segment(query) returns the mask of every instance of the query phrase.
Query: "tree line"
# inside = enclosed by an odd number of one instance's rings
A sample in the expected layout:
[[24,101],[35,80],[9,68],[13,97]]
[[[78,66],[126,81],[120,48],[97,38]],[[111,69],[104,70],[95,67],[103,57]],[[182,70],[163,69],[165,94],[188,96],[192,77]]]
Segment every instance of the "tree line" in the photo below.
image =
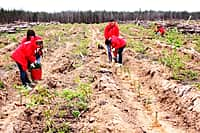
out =
[[0,10],[0,24],[11,23],[15,21],[16,21],[37,22],[48,22],[55,21],[63,23],[100,23],[109,21],[111,19],[115,19],[118,21],[123,21],[144,20],[159,20],[180,19],[188,19],[190,15],[191,16],[193,17],[191,19],[195,20],[200,19],[200,12],[188,12],[184,11],[180,12],[170,11],[151,11],[153,10],[147,11],[143,11],[127,12],[107,11],[67,11],[51,13],[43,12],[35,12],[20,10],[14,10],[16,9],[10,10],[6,10],[2,8]]

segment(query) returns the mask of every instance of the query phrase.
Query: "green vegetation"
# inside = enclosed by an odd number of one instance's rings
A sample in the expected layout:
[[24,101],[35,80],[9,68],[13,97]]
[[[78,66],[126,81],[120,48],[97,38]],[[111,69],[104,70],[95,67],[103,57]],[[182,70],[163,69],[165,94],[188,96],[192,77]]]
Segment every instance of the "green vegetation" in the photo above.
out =
[[46,127],[44,131],[46,133],[56,133],[54,132],[59,133],[70,133],[70,129],[69,122],[63,122],[58,124],[55,122],[54,121],[54,120],[50,118],[51,119],[46,120],[46,124],[45,122]]
[[39,105],[50,104],[52,101],[54,97],[54,94],[50,93],[51,92],[47,89],[41,86],[37,86],[35,87],[36,93],[32,94],[29,98],[30,98],[30,103],[27,104],[27,107],[36,106],[34,105]]
[[198,89],[200,92],[200,82],[194,84]]
[[162,63],[167,66],[174,70],[176,70],[184,68],[184,63],[182,61],[181,57],[179,57],[179,56],[175,50],[171,53],[166,52],[168,51],[163,51],[163,56],[164,54],[163,58],[160,59],[161,63]]
[[135,36],[136,34],[137,33],[131,30],[137,25],[131,24],[123,24],[121,25],[120,26],[120,31],[123,33],[127,34],[131,36]]
[[72,107],[72,114],[76,116],[77,112],[81,113],[78,111],[86,110],[88,106],[87,104],[88,102],[89,97],[91,93],[91,89],[89,84],[85,83],[80,83],[77,88],[76,90],[64,89],[61,95],[61,97],[63,97],[68,103],[68,105],[71,109]]
[[28,90],[22,85],[23,86],[14,85],[14,87],[18,92],[20,96],[19,102],[22,106],[23,102],[23,98],[24,96],[24,100],[26,96],[27,98],[29,91],[30,90]]
[[181,70],[179,71],[179,75],[176,74],[178,73],[174,73],[173,77],[174,75],[174,79],[181,80],[191,80],[189,81],[198,79],[199,74],[198,73],[198,72],[191,70],[185,69],[187,70]]
[[[69,89],[65,89],[61,92],[54,95],[59,96],[54,98],[57,99],[56,103],[53,107],[53,108],[46,110],[42,113],[44,113],[45,121],[46,125],[45,132],[49,133],[58,132],[63,133],[61,132],[66,133],[70,132],[70,125],[69,127],[70,122],[66,121],[69,119],[65,119],[65,117],[70,115],[77,119],[80,117],[81,113],[87,110],[88,106],[89,98],[91,94],[91,89],[90,84],[86,83],[82,83],[79,79],[76,79],[77,86],[76,89],[73,90]],[[52,101],[50,105],[56,101]],[[59,121],[60,121],[60,123],[56,122]]]
[[139,53],[145,54],[145,48],[144,44],[140,41],[132,41],[132,43],[128,43],[128,46],[132,48],[132,49],[138,53]]
[[76,118],[78,118],[80,115],[80,111],[78,110],[72,110],[72,115]]
[[173,52],[171,53],[163,52],[163,56],[164,57],[160,58],[160,62],[163,64],[167,66],[172,70],[173,78],[177,80],[193,80],[197,79],[199,74],[197,74],[199,73],[192,70],[189,70],[185,68],[185,64],[183,63],[184,59],[185,58],[181,58],[176,51],[177,50],[173,50]]
[[178,32],[177,29],[171,29],[173,30],[169,30],[167,33],[165,38],[167,43],[171,45],[177,47],[175,48],[180,47],[183,45],[184,39],[184,35]]
[[4,88],[4,84],[3,81],[0,80],[0,89],[3,89]]
[[77,46],[74,51],[74,53],[82,56],[87,56],[89,51],[88,52],[89,40],[87,39],[83,39],[85,40],[80,40],[79,44]]

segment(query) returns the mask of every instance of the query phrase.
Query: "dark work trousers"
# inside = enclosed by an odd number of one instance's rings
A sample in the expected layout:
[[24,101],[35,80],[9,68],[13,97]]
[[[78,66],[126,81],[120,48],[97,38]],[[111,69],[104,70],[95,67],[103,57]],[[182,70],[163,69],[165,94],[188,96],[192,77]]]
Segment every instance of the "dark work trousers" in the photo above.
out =
[[107,47],[108,56],[109,62],[112,62],[112,57],[111,50],[111,46],[110,45],[106,45]]
[[111,42],[107,39],[106,38],[105,44],[106,44],[108,56],[109,62],[112,62],[112,58],[111,49],[111,43],[110,45]]
[[31,83],[29,79],[28,78],[26,71],[23,70],[21,64],[17,63],[17,65],[20,71],[20,77],[23,85],[25,86],[29,83]]
[[119,48],[117,52],[118,54],[118,60],[117,58],[118,63],[122,64],[122,53],[125,47],[121,47],[123,48]]

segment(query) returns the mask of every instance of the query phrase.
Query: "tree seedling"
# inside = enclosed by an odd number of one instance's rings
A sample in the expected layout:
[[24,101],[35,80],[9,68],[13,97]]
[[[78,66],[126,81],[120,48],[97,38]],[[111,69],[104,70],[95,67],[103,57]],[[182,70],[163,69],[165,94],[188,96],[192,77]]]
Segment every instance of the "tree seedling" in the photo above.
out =
[[138,83],[136,87],[137,87],[138,97],[141,97],[141,87],[140,83],[136,82]]
[[155,115],[155,121],[157,124],[158,120],[158,112],[156,110]]
[[80,111],[76,110],[72,110],[72,115],[76,118],[78,118],[80,115]]
[[18,90],[20,96],[19,103],[20,103],[19,106],[22,106],[23,104],[23,96],[27,96],[29,92],[30,91],[24,88],[26,87],[22,86],[19,86],[15,85],[14,88]]
[[4,85],[3,81],[0,80],[0,89],[4,89]]
[[158,121],[158,112],[156,110],[155,115],[155,119],[153,123],[153,127],[160,127],[161,125]]

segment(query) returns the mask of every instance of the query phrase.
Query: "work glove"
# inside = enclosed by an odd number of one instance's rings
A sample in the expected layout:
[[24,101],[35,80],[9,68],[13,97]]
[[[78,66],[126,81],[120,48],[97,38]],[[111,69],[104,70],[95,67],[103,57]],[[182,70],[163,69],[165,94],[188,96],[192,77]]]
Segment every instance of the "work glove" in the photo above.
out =
[[112,48],[112,52],[116,51],[115,50],[115,48]]
[[32,69],[33,68],[35,67],[35,63],[31,63],[30,65]]
[[34,62],[30,64],[31,68],[35,68],[37,64],[39,64],[37,60],[34,61]]

